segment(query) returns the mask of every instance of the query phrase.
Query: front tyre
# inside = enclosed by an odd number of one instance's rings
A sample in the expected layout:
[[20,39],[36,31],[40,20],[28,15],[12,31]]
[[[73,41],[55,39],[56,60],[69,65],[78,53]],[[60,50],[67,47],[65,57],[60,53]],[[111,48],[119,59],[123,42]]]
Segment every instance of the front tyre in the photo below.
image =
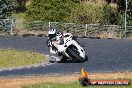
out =
[[66,49],[68,50],[68,52],[69,56],[70,56],[76,61],[81,63],[85,62],[85,59],[78,55],[76,51],[71,48]]

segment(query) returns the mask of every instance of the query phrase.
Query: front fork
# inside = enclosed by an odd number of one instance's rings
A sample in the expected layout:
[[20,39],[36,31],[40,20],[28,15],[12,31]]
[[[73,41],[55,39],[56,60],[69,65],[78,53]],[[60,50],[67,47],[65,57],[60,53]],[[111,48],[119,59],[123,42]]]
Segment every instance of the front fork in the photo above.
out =
[[77,49],[79,53],[82,58],[85,58],[85,52],[83,48],[82,48],[74,39],[72,44],[77,48]]

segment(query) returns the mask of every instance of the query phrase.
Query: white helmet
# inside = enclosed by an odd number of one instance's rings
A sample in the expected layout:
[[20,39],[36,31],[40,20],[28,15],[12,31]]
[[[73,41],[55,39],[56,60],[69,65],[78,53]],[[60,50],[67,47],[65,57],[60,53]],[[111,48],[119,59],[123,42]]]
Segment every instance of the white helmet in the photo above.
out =
[[49,39],[54,39],[56,36],[56,29],[51,29],[48,31],[48,35]]

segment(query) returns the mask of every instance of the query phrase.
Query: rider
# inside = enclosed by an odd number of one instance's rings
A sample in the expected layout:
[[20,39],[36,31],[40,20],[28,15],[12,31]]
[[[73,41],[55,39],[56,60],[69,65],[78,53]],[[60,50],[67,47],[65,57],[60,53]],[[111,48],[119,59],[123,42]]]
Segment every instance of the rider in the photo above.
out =
[[48,36],[47,34],[48,38],[48,42],[47,40],[46,44],[49,48],[50,46],[50,52],[54,54],[59,54],[61,53],[57,52],[56,48],[52,46],[52,42],[55,41],[61,40],[60,41],[59,45],[60,43],[60,45],[64,43],[63,37],[64,38],[63,32],[59,31],[58,31],[55,29],[50,29],[48,32]]
[[[56,55],[60,56],[63,54],[60,52],[58,52],[57,48],[52,45],[52,42],[59,41],[60,41],[59,44],[62,45],[64,44],[64,37],[73,36],[71,37],[75,40],[78,40],[74,37],[76,36],[74,36],[70,33],[63,33],[62,31],[58,31],[55,29],[50,29],[48,32],[48,36],[47,34],[48,39],[46,43],[47,46],[50,47],[50,53],[54,54],[58,54]],[[67,57],[63,55],[63,58],[62,56],[61,62],[66,62],[67,61]]]

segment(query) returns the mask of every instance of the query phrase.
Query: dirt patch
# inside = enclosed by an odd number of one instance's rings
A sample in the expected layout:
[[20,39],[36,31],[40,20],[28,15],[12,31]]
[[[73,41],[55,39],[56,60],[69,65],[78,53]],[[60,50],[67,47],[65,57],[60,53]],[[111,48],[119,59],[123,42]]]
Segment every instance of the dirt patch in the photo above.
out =
[[[4,78],[0,78],[0,87],[3,88],[21,88],[22,86],[34,84],[39,83],[51,82],[52,83],[67,83],[74,82],[78,81],[78,78],[82,75],[80,74],[76,74],[70,75],[72,74],[68,74],[66,75],[52,75],[36,76],[30,76],[26,77],[28,76],[20,77],[13,77],[7,78],[9,77]],[[115,73],[89,73],[89,78],[92,79],[132,79],[132,72],[119,72]]]
[[47,35],[46,31],[43,31],[39,30],[41,31],[37,30],[36,31],[34,30],[18,30],[14,32],[14,35],[24,36],[28,35],[26,36],[30,35],[28,36],[41,36],[39,37],[46,36]]

